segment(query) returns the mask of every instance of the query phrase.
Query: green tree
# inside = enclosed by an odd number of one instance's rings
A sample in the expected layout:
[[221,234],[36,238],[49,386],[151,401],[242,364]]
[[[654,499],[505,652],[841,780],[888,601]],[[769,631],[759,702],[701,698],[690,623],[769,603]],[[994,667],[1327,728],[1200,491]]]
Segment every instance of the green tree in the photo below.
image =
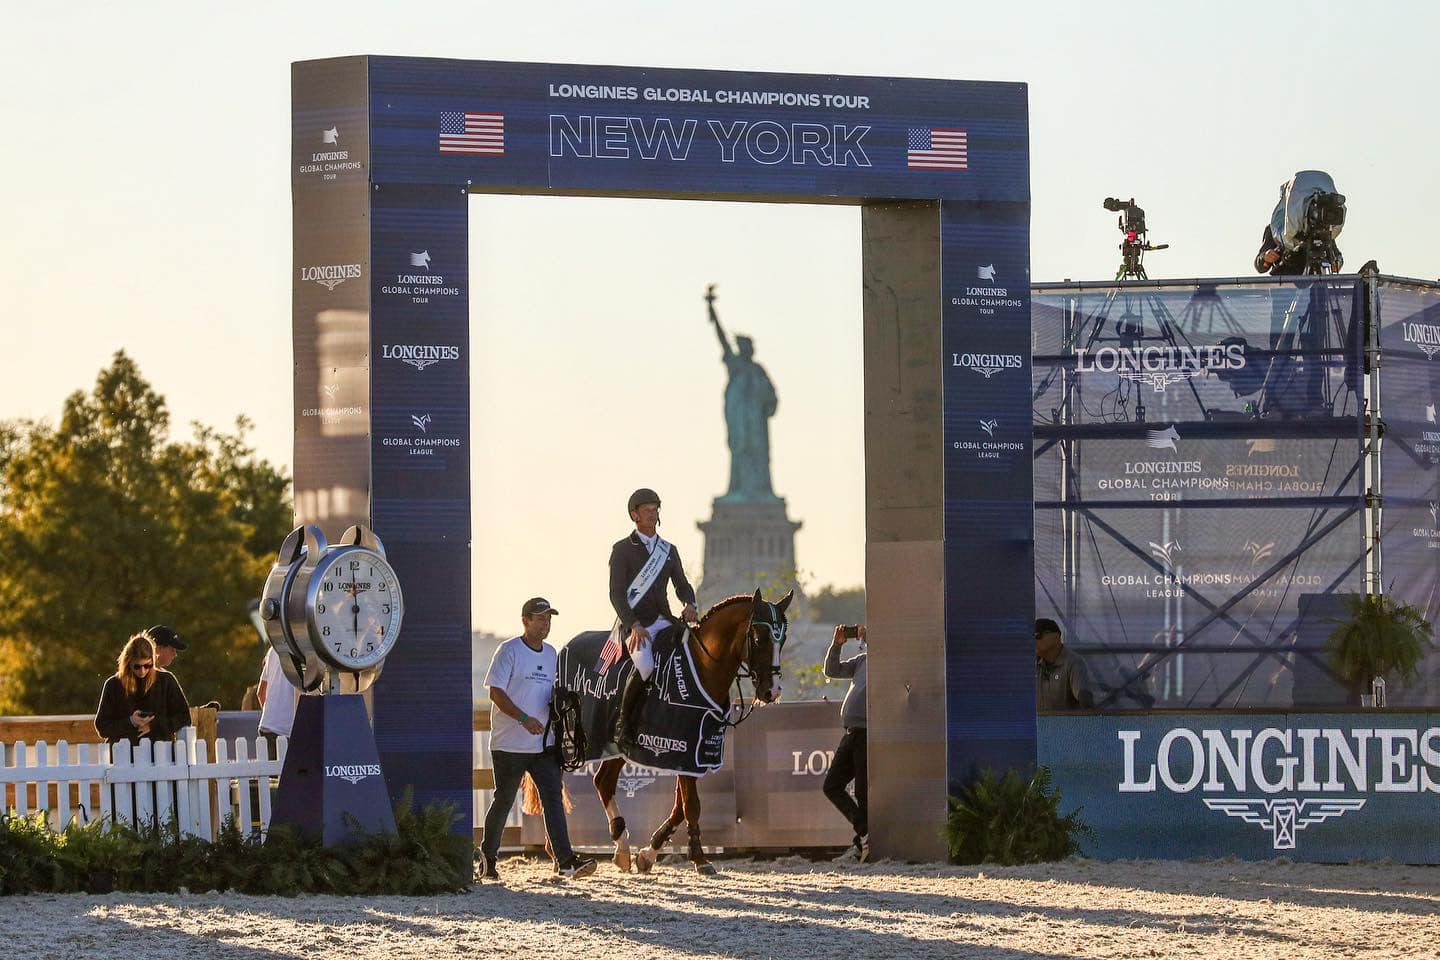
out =
[[58,428],[30,420],[0,424],[0,622],[0,713],[89,713],[126,637],[155,622],[169,623],[191,644],[174,668],[192,704],[216,699],[233,708],[259,669],[258,642],[246,616],[248,601],[258,594],[275,549],[290,527],[289,481],[281,471],[257,457],[244,439],[251,425],[241,416],[232,435],[195,425],[191,442],[170,442],[167,406],[123,350],[100,372],[91,392],[77,391],[66,400]]
[[832,624],[855,624],[865,622],[865,590],[863,586],[840,588],[827,584],[810,597],[810,607],[811,619],[819,623]]

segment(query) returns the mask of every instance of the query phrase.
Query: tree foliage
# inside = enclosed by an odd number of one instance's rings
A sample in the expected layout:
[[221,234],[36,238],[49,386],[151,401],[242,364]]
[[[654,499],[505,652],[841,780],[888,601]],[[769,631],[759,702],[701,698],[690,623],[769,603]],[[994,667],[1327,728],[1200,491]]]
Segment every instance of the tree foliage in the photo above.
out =
[[167,405],[122,350],[99,374],[91,392],[77,391],[66,399],[58,427],[27,420],[0,424],[0,664],[0,713],[89,713],[126,637],[156,622],[173,626],[191,646],[173,667],[193,704],[215,699],[234,707],[259,667],[258,641],[247,617],[247,602],[258,594],[275,549],[290,527],[289,478],[255,454],[244,438],[251,425],[241,416],[231,434],[196,425],[190,442],[170,442]]
[[826,585],[810,597],[810,611],[811,619],[819,623],[832,624],[855,624],[865,622],[865,590],[863,586],[837,588],[832,585]]

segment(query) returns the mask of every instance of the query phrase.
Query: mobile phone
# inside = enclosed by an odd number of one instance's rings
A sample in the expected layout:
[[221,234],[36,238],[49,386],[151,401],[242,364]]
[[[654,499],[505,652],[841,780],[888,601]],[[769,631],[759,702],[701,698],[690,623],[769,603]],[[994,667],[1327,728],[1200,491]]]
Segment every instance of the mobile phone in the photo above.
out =
[[848,625],[843,627],[843,637],[847,639],[854,639],[859,637],[858,625]]

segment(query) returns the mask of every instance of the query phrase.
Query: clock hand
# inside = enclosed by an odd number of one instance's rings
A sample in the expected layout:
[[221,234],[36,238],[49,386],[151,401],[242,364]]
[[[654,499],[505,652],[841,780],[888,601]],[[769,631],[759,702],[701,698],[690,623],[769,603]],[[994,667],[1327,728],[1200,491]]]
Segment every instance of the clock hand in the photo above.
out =
[[358,614],[359,610],[358,599],[358,587],[353,569],[352,570],[352,579],[351,584],[352,588],[350,592],[352,599],[352,633],[358,637]]

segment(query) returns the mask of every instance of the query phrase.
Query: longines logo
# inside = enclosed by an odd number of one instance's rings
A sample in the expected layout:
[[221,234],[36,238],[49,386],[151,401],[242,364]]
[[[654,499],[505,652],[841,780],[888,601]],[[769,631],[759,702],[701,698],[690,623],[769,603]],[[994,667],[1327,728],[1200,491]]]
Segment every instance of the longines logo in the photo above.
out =
[[1023,358],[1018,354],[952,353],[952,366],[970,369],[980,374],[988,380],[1001,371],[1023,369]]
[[[657,777],[657,771],[652,768],[628,762],[622,766],[621,774],[617,781],[617,786],[625,792],[627,799],[634,799],[638,792],[653,783]],[[589,778],[593,778],[598,771],[601,761],[592,761],[587,762],[570,774],[574,776]]]
[[333,291],[338,285],[348,279],[355,279],[362,276],[362,264],[340,264],[321,266],[301,266],[301,281],[313,281]]
[[1082,347],[1075,350],[1077,373],[1093,372],[1114,374],[1122,378],[1151,385],[1156,392],[1162,392],[1172,385],[1202,373],[1245,368],[1246,360],[1243,344],[1232,344],[1196,347],[1158,346],[1115,347],[1105,346],[1093,350]]
[[667,737],[663,737],[645,733],[640,733],[636,738],[638,745],[644,747],[657,756],[670,752],[685,753],[688,749],[688,741]]
[[351,160],[349,150],[341,147],[341,134],[337,126],[332,126],[319,132],[318,140],[322,149],[309,153],[309,162],[302,162],[298,169],[301,175],[321,175],[321,179],[331,181],[338,179],[338,174],[360,170],[363,164],[357,160]]
[[1431,359],[1440,351],[1440,326],[1416,322],[1406,321],[1402,326],[1404,342],[1413,344]]
[[997,271],[994,263],[976,265],[976,279],[987,286],[972,285],[964,287],[963,295],[950,298],[951,305],[977,307],[981,315],[994,315],[996,307],[1020,307],[1024,305],[1024,301],[1018,297],[1012,297],[1007,288],[997,285]]
[[1300,830],[1365,808],[1366,798],[1334,795],[1344,793],[1403,794],[1440,793],[1440,728],[1371,728],[1249,728],[1192,730],[1184,727],[1168,730],[1153,747],[1147,748],[1142,730],[1116,731],[1122,747],[1120,793],[1210,793],[1234,795],[1203,798],[1204,807],[1270,831],[1273,850],[1295,849]]
[[382,285],[381,290],[382,295],[408,297],[411,303],[420,304],[428,303],[431,297],[458,297],[462,291],[459,286],[447,283],[443,273],[432,272],[432,256],[428,248],[409,252],[407,266],[393,275],[395,281]]
[[382,349],[382,359],[397,359],[422,371],[431,366],[442,361],[459,360],[459,347],[451,345],[383,344]]
[[343,779],[352,784],[356,784],[370,776],[380,776],[382,772],[380,765],[376,764],[357,764],[355,765],[324,765],[324,776],[328,778],[336,778]]

